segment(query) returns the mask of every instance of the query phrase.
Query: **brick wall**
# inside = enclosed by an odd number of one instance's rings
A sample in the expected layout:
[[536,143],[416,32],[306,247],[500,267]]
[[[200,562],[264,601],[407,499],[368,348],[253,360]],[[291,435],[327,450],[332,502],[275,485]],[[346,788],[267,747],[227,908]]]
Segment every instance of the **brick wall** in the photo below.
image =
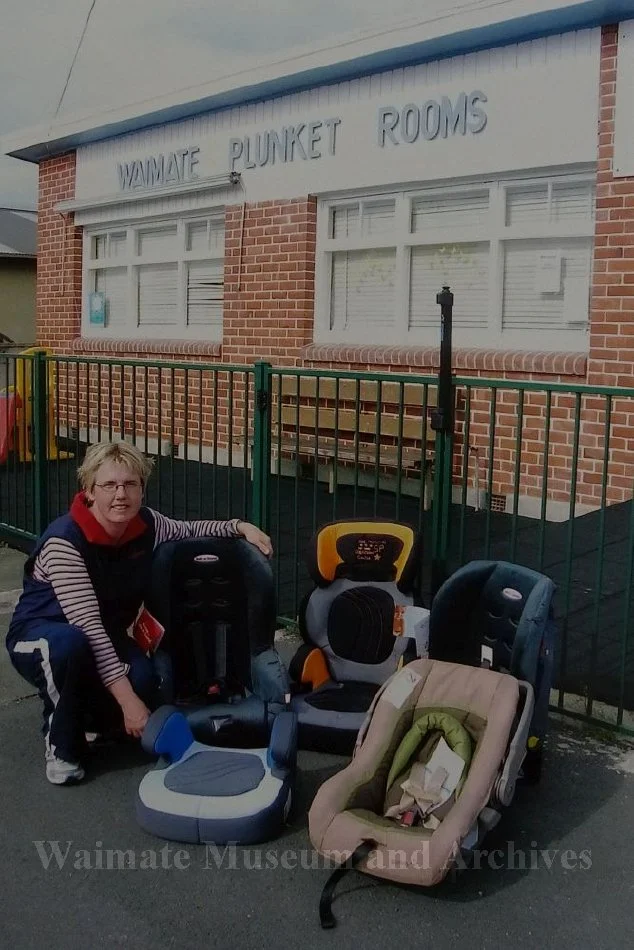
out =
[[265,358],[279,365],[295,365],[301,363],[301,347],[311,342],[313,329],[316,234],[316,200],[311,197],[293,200],[264,202],[256,205],[232,206],[226,210],[226,240],[224,328],[222,353],[224,362],[250,363]]
[[82,248],[81,229],[74,227],[74,214],[63,215],[54,209],[57,202],[75,197],[75,183],[76,156],[75,152],[41,162],[39,169],[39,182],[37,240],[38,258],[37,267],[36,322],[36,340],[39,345],[49,346],[58,351],[68,351],[73,339],[79,336],[81,319]]

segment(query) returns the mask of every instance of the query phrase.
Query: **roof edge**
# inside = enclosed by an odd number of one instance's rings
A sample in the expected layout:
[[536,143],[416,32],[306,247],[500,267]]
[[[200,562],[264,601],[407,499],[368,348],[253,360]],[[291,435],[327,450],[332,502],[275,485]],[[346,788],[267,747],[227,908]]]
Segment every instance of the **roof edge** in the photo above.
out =
[[[634,0],[583,0],[548,9],[548,0],[542,0],[543,9],[498,21],[491,20],[489,11],[477,10],[453,16],[463,27],[450,32],[439,32],[422,39],[386,49],[368,49],[334,62],[333,56],[344,46],[356,48],[371,45],[388,33],[405,32],[411,37],[415,27],[386,30],[369,38],[349,40],[332,47],[258,66],[246,73],[247,80],[237,85],[227,85],[227,80],[235,81],[236,77],[224,77],[204,86],[208,91],[192,99],[182,100],[183,90],[157,100],[149,100],[81,119],[69,119],[47,127],[43,126],[5,137],[2,150],[9,156],[36,163],[92,143],[206,113],[352,79],[373,73],[529,40],[553,34],[617,23],[634,17]],[[280,65],[305,62],[305,68],[280,73]],[[326,52],[330,53],[331,62],[310,63]],[[419,31],[430,25],[430,20],[418,25]],[[488,22],[480,22],[483,12],[489,16]],[[464,26],[469,20],[476,25]],[[148,111],[138,112],[145,105]]]

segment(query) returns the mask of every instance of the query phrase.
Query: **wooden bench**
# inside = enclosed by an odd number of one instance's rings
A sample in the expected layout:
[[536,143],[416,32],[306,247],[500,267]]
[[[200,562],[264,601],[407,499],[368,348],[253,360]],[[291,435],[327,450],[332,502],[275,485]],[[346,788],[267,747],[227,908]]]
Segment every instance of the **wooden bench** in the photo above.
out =
[[355,484],[373,488],[379,471],[380,487],[393,489],[399,477],[403,493],[419,495],[424,482],[426,502],[431,501],[431,481],[435,435],[430,422],[430,412],[436,406],[437,388],[420,383],[378,382],[364,380],[285,376],[274,376],[271,407],[271,454],[273,460],[293,459],[325,469],[329,491],[333,493],[335,484]]

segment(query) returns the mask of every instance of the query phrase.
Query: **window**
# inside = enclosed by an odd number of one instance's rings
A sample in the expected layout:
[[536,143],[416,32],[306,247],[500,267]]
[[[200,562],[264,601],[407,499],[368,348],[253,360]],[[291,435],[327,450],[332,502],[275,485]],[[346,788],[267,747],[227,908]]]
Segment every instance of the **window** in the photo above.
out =
[[224,291],[224,213],[215,215],[149,225],[138,224],[105,232],[86,232],[85,239],[84,299],[93,291],[101,291],[105,297],[105,327],[91,328],[86,313],[84,330],[87,334],[125,338],[140,337],[221,340]]
[[454,340],[457,346],[493,346],[497,348],[528,349],[536,346],[535,332],[539,332],[539,349],[586,349],[594,226],[594,176],[570,175],[527,180],[497,180],[479,184],[436,187],[389,195],[323,202],[319,211],[316,337],[317,341],[438,345],[440,314],[435,295],[448,283],[454,294]]

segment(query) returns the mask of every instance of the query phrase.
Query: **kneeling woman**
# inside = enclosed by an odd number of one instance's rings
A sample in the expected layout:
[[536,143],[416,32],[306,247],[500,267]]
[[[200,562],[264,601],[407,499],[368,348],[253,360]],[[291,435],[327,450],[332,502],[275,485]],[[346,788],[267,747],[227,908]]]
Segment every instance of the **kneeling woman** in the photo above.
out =
[[53,521],[40,538],[25,565],[23,591],[13,615],[6,641],[13,666],[37,690],[44,704],[46,776],[54,785],[80,781],[84,776],[83,761],[88,723],[113,722],[123,726],[128,735],[140,738],[153,705],[156,682],[152,664],[127,632],[136,618],[146,592],[153,552],[163,542],[194,537],[244,538],[270,557],[272,550],[269,537],[252,524],[237,519],[187,522],[170,519],[142,504],[143,491],[153,464],[135,447],[124,442],[90,445],[78,473],[81,490],[75,497],[67,514]]

